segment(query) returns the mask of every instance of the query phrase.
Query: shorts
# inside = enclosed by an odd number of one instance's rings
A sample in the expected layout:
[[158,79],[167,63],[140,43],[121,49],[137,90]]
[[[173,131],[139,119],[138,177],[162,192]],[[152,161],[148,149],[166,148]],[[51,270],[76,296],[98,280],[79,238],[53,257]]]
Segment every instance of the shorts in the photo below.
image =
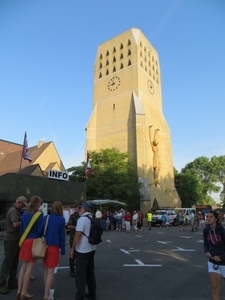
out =
[[118,225],[122,225],[122,219],[117,219],[117,223]]
[[19,260],[28,262],[31,261],[36,261],[37,258],[33,258],[32,255],[32,250],[33,240],[35,239],[25,239],[25,240],[22,245],[20,251],[19,256]]
[[210,272],[220,274],[224,279],[225,277],[225,265],[221,265],[213,264],[213,263],[208,261],[208,270],[209,274]]
[[46,255],[44,259],[43,260],[43,264],[48,268],[54,268],[58,266],[59,262],[59,247],[55,246],[48,246],[46,253]]

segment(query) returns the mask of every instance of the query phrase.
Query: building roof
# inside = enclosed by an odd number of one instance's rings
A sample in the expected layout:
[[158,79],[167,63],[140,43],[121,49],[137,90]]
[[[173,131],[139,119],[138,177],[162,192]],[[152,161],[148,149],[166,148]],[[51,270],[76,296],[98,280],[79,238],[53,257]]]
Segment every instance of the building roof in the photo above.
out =
[[[37,167],[37,163],[42,172],[46,171],[49,169],[54,167],[56,170],[65,171],[65,169],[56,149],[53,142],[45,142],[41,141],[35,146],[28,148],[29,153],[32,160],[31,164],[30,162],[22,158],[22,151],[23,145],[13,143],[8,141],[0,140],[0,176],[7,173],[19,173],[17,172],[23,173],[23,172],[32,174]],[[32,169],[31,166],[36,166]],[[27,167],[31,167],[27,169]]]

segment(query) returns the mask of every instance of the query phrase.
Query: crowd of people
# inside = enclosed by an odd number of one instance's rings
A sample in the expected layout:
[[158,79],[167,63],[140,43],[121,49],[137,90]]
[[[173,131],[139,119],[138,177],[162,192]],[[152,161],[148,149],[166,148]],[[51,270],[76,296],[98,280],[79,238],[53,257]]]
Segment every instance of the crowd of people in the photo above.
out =
[[[44,296],[43,300],[50,300],[50,290],[53,282],[54,270],[59,264],[60,256],[65,255],[66,235],[66,231],[65,220],[63,216],[63,206],[61,202],[55,201],[52,207],[52,214],[44,216],[40,209],[43,200],[38,196],[32,196],[29,203],[23,195],[16,199],[15,203],[9,210],[6,217],[6,231],[4,239],[4,257],[0,272],[0,294],[8,294],[10,289],[17,289],[16,298],[21,300],[34,298],[28,291],[30,282],[33,278],[33,273],[37,258],[32,257],[32,245],[35,238],[42,237],[46,229],[45,237],[48,247],[45,256],[43,260]],[[75,205],[74,212],[70,216],[67,227],[70,231],[70,237],[69,241],[70,247],[69,261],[70,271],[70,276],[75,278],[76,291],[75,296],[75,300],[83,300],[85,297],[93,300],[97,300],[96,293],[96,284],[94,260],[96,245],[92,244],[88,238],[90,231],[91,224],[90,219],[94,218],[99,221],[105,221],[107,231],[123,231],[130,233],[132,225],[135,233],[143,228],[143,219],[145,218],[148,225],[148,229],[151,230],[152,216],[152,212],[150,209],[145,215],[139,210],[135,210],[131,213],[127,210],[122,209],[114,212],[107,211],[101,212],[98,208],[94,214],[91,213],[91,204],[85,201],[84,203]],[[212,300],[220,300],[221,279],[225,277],[225,229],[221,224],[219,214],[215,211],[208,211],[205,217],[200,211],[196,215],[193,210],[190,215],[190,223],[192,232],[203,229],[204,251],[207,263],[212,292]],[[180,210],[177,216],[179,224],[179,230],[183,230],[185,219],[185,215],[184,211]],[[163,226],[168,228],[169,222],[166,212],[162,219]],[[19,260],[21,263],[20,269],[18,273]],[[27,209],[21,214],[21,210],[25,208]],[[88,293],[84,293],[87,285]]]
[[[29,205],[26,197],[20,195],[16,200],[14,205],[9,210],[6,216],[6,230],[4,238],[4,257],[1,268],[0,275],[0,294],[8,294],[10,289],[16,289],[17,291],[16,298],[22,300],[27,299],[31,299],[34,297],[28,291],[29,285],[31,280],[34,279],[33,272],[37,258],[32,256],[32,247],[34,239],[43,236],[45,226],[47,219],[39,209],[42,204],[42,199],[38,196],[32,196]],[[52,207],[52,212],[48,219],[45,237],[48,246],[43,261],[44,275],[44,296],[43,300],[50,300],[49,294],[53,279],[54,270],[59,264],[60,255],[65,255],[66,234],[65,225],[65,220],[63,216],[63,206],[61,202],[55,201]],[[21,266],[17,277],[19,261],[21,262]],[[27,208],[22,214],[21,213],[22,208]]]

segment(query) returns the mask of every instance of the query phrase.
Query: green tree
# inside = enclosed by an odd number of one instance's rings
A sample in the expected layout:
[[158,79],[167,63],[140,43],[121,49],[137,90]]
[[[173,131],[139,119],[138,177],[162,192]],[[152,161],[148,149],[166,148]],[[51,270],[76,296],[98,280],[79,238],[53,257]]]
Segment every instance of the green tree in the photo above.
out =
[[212,192],[217,192],[221,189],[216,184],[218,180],[216,175],[213,170],[211,162],[209,158],[203,156],[198,158],[197,158],[192,162],[187,164],[184,169],[182,169],[181,173],[189,173],[197,176],[199,180],[199,184],[201,185],[201,193],[205,196]]
[[211,159],[211,163],[212,169],[215,175],[216,175],[217,181],[218,182],[222,185],[221,194],[220,192],[220,197],[223,207],[225,207],[225,156],[218,156],[220,157],[213,156]]
[[201,185],[198,178],[195,174],[189,173],[179,173],[175,172],[175,186],[180,197],[182,203],[182,207],[191,207],[197,203],[199,201],[201,201],[203,194],[202,196],[201,189]]
[[[87,199],[107,199],[124,201],[128,205],[130,209],[135,209],[139,208],[140,204],[140,200],[142,197],[139,190],[141,185],[138,181],[138,176],[136,171],[134,167],[128,160],[128,154],[122,153],[117,149],[113,148],[111,149],[102,149],[99,151],[90,151],[89,156],[91,161],[91,165],[92,171],[87,180],[87,184],[86,191]],[[80,181],[84,181],[85,179],[84,174],[86,165],[83,161],[82,166],[78,167],[69,168],[68,171],[72,173],[70,177],[71,180]]]

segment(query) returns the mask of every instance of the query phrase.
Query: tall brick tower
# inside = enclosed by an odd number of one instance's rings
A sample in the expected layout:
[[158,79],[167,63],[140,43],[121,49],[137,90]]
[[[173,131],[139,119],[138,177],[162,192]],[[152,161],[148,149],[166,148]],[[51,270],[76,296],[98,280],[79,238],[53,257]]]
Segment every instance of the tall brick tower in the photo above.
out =
[[144,196],[141,206],[142,212],[152,207],[180,207],[180,201],[174,185],[174,179],[170,133],[169,129],[162,111],[162,99],[160,69],[159,60],[157,52],[139,29],[133,28],[98,46],[94,69],[94,84],[93,107],[92,113],[86,128],[86,150],[97,150],[107,148],[117,148],[122,152],[128,152],[130,162],[132,162],[137,169],[139,180],[143,185],[141,192]]

